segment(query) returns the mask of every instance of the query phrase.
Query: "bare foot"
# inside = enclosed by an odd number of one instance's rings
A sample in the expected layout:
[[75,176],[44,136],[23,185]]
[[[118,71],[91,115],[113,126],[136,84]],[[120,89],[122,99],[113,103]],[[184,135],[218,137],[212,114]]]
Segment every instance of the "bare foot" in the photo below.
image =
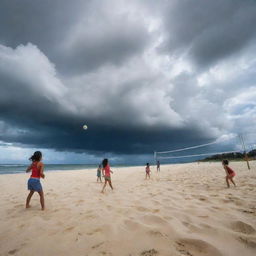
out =
[[31,208],[31,206],[30,205],[26,205],[26,208]]

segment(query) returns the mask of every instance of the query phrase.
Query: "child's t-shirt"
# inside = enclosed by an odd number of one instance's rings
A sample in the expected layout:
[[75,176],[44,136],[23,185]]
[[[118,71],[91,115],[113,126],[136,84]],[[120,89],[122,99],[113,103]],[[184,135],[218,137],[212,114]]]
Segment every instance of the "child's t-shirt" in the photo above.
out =
[[235,172],[228,166],[226,166],[226,167],[228,174],[233,174]]
[[40,170],[37,166],[38,162],[36,161],[32,163],[32,171],[31,178],[36,178],[40,179]]
[[110,177],[110,168],[109,164],[104,168],[105,172],[105,176]]

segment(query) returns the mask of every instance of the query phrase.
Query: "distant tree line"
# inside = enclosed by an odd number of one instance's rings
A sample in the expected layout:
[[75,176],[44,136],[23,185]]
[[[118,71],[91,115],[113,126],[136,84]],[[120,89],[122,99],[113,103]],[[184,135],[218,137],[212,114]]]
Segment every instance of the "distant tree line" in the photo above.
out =
[[[220,161],[224,159],[233,160],[241,160],[245,158],[245,153],[235,152],[234,153],[230,153],[218,154],[211,156],[201,160],[199,161]],[[256,159],[256,149],[254,149],[247,153],[249,160],[253,160]]]

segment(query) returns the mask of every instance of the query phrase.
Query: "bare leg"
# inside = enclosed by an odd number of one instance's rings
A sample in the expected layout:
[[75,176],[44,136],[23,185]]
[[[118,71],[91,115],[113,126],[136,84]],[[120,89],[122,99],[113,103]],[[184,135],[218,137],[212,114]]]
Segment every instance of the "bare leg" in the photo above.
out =
[[230,186],[228,180],[229,179],[227,175],[226,177],[226,181],[228,189]]
[[109,184],[112,190],[113,190],[112,182],[110,181],[109,180]]
[[103,187],[101,193],[104,193],[104,190],[106,186],[107,182],[107,181],[106,179]]
[[27,197],[26,202],[26,208],[29,208],[31,206],[29,205],[32,195],[33,197],[34,191],[30,190],[30,192]]
[[235,182],[234,182],[232,177],[231,176],[230,181],[234,184],[235,188],[236,186]]
[[45,209],[44,200],[44,195],[43,190],[39,192],[38,192],[40,196],[41,209],[44,210]]

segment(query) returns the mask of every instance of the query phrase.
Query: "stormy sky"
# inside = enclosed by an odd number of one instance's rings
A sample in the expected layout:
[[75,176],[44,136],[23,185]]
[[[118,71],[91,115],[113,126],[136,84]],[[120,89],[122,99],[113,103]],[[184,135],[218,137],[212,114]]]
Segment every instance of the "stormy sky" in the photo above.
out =
[[[173,0],[167,1],[139,0],[135,1],[109,0],[102,1],[82,0],[1,0],[0,5],[0,163],[25,162],[34,150],[43,150],[46,161],[54,163],[94,163],[106,156],[117,162],[143,162],[152,158],[153,151],[163,151],[206,143],[224,138],[235,138],[236,134],[243,133],[245,137],[255,133],[256,119],[256,2],[252,0]],[[236,139],[229,145],[214,146],[216,150],[240,148]],[[255,136],[250,136],[247,142],[253,144]],[[82,128],[83,123],[89,127],[85,132]]]

